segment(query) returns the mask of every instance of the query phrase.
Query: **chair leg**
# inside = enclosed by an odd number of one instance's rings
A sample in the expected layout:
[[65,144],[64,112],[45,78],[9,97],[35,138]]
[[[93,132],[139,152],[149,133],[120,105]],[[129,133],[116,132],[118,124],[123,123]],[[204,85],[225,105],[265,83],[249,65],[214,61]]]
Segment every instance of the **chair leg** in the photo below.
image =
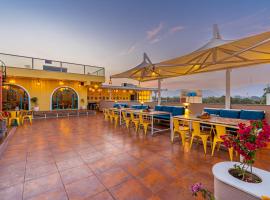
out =
[[147,135],[147,132],[148,124],[143,124],[144,130],[144,134]]
[[171,144],[172,143],[174,142],[175,132],[174,130],[173,133],[171,140]]
[[32,117],[29,118],[30,124],[32,124]]
[[233,161],[233,147],[232,147],[228,149],[230,160]]
[[129,123],[131,123],[127,120],[125,121],[126,125],[126,128],[129,129]]
[[135,129],[136,134],[138,131],[138,124],[139,126],[138,122],[133,121],[133,122]]
[[202,137],[202,140],[205,154],[206,154],[207,148],[207,141],[208,137]]
[[185,141],[186,137],[185,132],[181,132],[180,134],[182,142],[183,148],[185,145]]
[[117,127],[118,123],[118,119],[116,117],[115,119],[115,129]]
[[190,150],[192,147],[193,142],[194,138],[194,135],[192,135],[190,142]]
[[215,138],[214,137],[212,148],[212,157],[214,155],[215,147],[217,142]]

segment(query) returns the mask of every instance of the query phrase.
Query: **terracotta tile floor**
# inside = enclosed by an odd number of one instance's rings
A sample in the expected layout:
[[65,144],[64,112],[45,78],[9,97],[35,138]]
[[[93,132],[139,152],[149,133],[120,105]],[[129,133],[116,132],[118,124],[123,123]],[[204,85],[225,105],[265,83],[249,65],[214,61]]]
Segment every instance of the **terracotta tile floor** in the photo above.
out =
[[[41,120],[35,120],[32,126],[28,124],[18,128],[15,134],[11,139],[6,150],[0,159],[0,200],[30,199],[45,200],[87,199],[96,200],[111,200],[115,199],[124,200],[170,200],[179,199],[187,200],[192,199],[190,191],[190,185],[196,182],[201,182],[213,191],[213,177],[211,171],[213,164],[221,161],[228,160],[228,153],[223,151],[216,152],[214,157],[210,157],[210,147],[208,147],[208,154],[205,156],[201,145],[194,145],[191,151],[188,147],[188,140],[184,149],[178,140],[172,145],[169,139],[169,132],[152,136],[144,137],[141,131],[138,135],[133,131],[128,131],[124,128],[116,128],[111,124],[104,121],[102,115],[98,114],[96,116]],[[264,169],[270,170],[270,154],[263,150],[258,156],[257,166]]]

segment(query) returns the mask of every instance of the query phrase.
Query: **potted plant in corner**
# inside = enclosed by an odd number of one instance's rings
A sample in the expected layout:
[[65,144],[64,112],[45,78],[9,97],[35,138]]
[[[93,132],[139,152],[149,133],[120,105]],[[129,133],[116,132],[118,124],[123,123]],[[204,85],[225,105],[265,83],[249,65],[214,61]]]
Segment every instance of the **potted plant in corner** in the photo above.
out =
[[270,142],[270,127],[267,122],[263,120],[264,121],[251,121],[249,126],[245,124],[239,123],[239,129],[236,134],[229,134],[222,136],[223,144],[228,148],[232,148],[241,156],[240,162],[224,162],[218,163],[213,167],[213,171],[215,178],[215,198],[225,200],[230,199],[257,199],[264,195],[269,195],[270,193],[269,187],[270,183],[270,172],[265,171],[254,167],[253,166],[256,160],[256,153],[261,149],[267,146],[267,143]]
[[38,98],[36,97],[32,97],[31,99],[31,103],[33,106],[32,105],[32,110],[37,111],[39,111],[38,100]]
[[81,104],[81,109],[86,109],[85,101],[83,97],[80,102]]

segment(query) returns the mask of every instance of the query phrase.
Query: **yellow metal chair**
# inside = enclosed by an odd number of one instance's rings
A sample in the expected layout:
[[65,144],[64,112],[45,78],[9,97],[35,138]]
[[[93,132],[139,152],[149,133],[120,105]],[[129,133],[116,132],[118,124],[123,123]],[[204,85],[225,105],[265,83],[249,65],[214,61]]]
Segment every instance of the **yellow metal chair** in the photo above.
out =
[[114,122],[115,127],[117,127],[119,120],[119,114],[114,111],[112,111],[111,115],[112,113],[112,118]]
[[9,126],[11,126],[12,122],[12,121],[16,121],[16,122],[19,127],[21,119],[20,116],[20,111],[10,111],[9,114],[10,112],[9,122]]
[[190,143],[190,149],[191,149],[193,142],[194,137],[200,138],[202,141],[205,154],[206,154],[207,148],[207,141],[210,136],[210,132],[204,132],[200,130],[200,122],[196,122],[194,121],[192,122],[193,132],[192,130],[192,135]]
[[173,119],[173,128],[174,126],[173,133],[173,137],[171,139],[172,144],[174,141],[175,134],[179,134],[179,137],[181,137],[182,145],[184,146],[186,138],[186,134],[189,133],[190,130],[189,127],[185,126],[184,125],[183,123],[180,127],[180,123],[178,119]]
[[[221,137],[222,135],[226,135],[226,128],[225,126],[217,125],[216,126],[216,133],[213,140],[212,151],[212,156],[214,155],[215,147],[218,142],[218,144],[219,146],[222,141],[223,143],[223,139]],[[231,162],[233,159],[233,149],[232,147],[228,149],[229,155]]]
[[108,110],[108,114],[110,122],[113,123],[114,117],[114,111],[112,110]]
[[32,123],[33,115],[33,111],[22,111],[21,116],[21,124],[23,124],[26,118],[27,119],[28,119],[31,125]]
[[106,121],[110,120],[109,119],[109,110],[107,109],[103,109],[103,112],[105,120]]
[[147,134],[147,130],[149,125],[151,124],[150,120],[144,119],[143,115],[142,114],[141,112],[139,115],[139,125],[142,126],[143,126],[145,136]]
[[131,123],[131,118],[129,117],[127,117],[127,113],[124,111],[122,111],[122,116],[127,128],[129,129],[130,121]]
[[134,125],[136,133],[137,131],[138,133],[139,124],[139,120],[137,117],[136,119],[133,112],[130,113],[131,121]]

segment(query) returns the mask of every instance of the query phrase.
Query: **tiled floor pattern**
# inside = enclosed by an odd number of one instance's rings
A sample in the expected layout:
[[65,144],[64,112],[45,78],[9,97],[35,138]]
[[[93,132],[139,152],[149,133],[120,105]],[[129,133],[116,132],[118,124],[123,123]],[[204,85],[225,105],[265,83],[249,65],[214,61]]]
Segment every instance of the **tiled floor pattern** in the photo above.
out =
[[[73,200],[87,199],[92,200],[110,200],[114,199],[121,200],[175,200],[191,200],[190,185],[196,182],[201,182],[213,191],[213,177],[211,171],[213,164],[228,159],[227,152],[220,151],[216,153],[214,157],[210,157],[210,146],[205,157],[201,145],[194,145],[192,150],[187,149],[188,143],[184,149],[178,140],[172,145],[169,139],[169,133],[160,134],[153,137],[149,136],[145,137],[141,132],[137,134],[124,128],[115,128],[109,123],[104,121],[102,115],[95,116],[67,118],[59,119],[35,120],[33,125],[26,124],[18,128],[14,136],[9,143],[8,148],[2,156],[0,162],[0,200],[7,200],[64,200],[68,199]],[[270,156],[265,152],[261,152],[258,158],[257,166],[270,170]]]

